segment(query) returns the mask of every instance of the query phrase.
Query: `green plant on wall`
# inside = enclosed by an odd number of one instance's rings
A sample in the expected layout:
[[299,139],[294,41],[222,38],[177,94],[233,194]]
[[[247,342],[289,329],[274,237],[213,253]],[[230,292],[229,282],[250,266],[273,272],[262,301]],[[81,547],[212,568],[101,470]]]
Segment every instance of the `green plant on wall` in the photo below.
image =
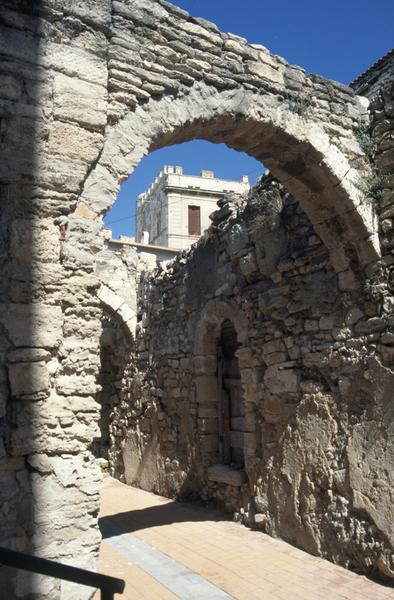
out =
[[377,147],[375,140],[371,134],[370,127],[367,123],[361,122],[357,126],[355,130],[355,134],[360,146],[368,158],[371,163],[374,163],[376,155]]
[[326,85],[327,92],[330,98],[330,100],[334,100],[336,95],[335,93],[335,89],[333,85],[330,81],[327,81],[325,85]]
[[290,97],[288,105],[289,110],[297,114],[302,117],[306,117],[308,113],[310,108],[313,104],[312,99],[307,96],[298,96],[294,97]]
[[376,162],[377,149],[377,145],[375,140],[371,133],[370,127],[367,123],[360,122],[355,130],[355,134],[360,146],[369,160],[371,166],[372,172],[369,177],[364,177],[361,183],[360,188],[365,194],[371,202],[380,200],[383,195],[385,190],[384,185],[384,177]]

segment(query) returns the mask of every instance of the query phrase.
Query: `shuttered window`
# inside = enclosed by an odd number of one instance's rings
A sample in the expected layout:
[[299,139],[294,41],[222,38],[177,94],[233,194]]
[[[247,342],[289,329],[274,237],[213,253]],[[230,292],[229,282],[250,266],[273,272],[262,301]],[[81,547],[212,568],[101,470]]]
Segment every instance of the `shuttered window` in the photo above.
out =
[[200,211],[200,207],[196,206],[188,206],[188,231],[189,235],[196,236],[201,235],[201,226]]

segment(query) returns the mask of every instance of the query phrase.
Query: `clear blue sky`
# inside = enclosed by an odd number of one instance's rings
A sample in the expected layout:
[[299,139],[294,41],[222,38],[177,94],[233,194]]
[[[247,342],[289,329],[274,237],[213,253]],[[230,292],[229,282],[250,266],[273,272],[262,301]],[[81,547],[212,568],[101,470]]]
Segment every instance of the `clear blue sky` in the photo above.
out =
[[[176,4],[192,14],[212,21],[223,31],[229,31],[244,37],[251,43],[259,43],[267,47],[272,53],[282,55],[288,62],[300,65],[308,71],[345,83],[350,82],[394,46],[394,0],[277,0],[270,2],[259,0],[179,0]],[[129,179],[123,184],[117,200],[110,212],[106,215],[105,222],[115,237],[134,234],[135,197],[146,189],[164,164],[182,165],[187,174],[197,174],[204,168],[213,169],[218,177],[238,179],[249,172],[252,184],[262,171],[262,166],[253,159],[245,155],[231,150],[222,145],[216,145],[201,141],[196,141],[161,149],[145,157]]]

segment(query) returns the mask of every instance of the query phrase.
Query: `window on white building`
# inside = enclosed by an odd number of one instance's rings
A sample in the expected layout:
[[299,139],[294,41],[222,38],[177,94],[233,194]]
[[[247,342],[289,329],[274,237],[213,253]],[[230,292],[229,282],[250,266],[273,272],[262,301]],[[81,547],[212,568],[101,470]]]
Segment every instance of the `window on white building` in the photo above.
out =
[[192,206],[188,205],[188,234],[192,236],[201,236],[201,223],[200,206]]

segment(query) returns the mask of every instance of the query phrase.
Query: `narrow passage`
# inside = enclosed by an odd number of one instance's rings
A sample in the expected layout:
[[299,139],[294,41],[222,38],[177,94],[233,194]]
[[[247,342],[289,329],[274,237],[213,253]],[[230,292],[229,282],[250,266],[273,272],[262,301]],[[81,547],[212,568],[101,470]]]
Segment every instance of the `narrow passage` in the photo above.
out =
[[124,600],[353,600],[394,600],[394,590],[357,575],[324,560],[310,555],[283,542],[229,521],[221,512],[179,503],[123,484],[108,477],[103,486],[100,525],[103,537],[100,556],[100,571],[127,580],[124,595],[115,597]]

